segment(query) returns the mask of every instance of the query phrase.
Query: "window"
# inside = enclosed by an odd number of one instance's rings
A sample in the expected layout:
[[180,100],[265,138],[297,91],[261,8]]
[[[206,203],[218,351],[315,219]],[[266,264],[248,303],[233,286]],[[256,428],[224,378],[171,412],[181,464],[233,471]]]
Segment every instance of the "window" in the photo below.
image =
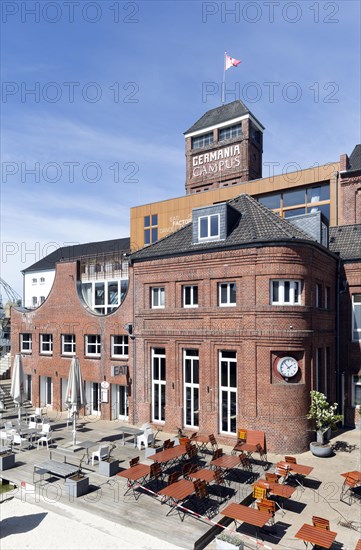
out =
[[199,427],[199,357],[198,350],[184,350],[183,365],[183,377],[184,385],[183,389],[184,409],[184,425],[188,427]]
[[198,286],[192,285],[185,285],[187,286],[183,286],[183,307],[188,308],[194,307],[198,307]]
[[322,308],[323,303],[322,298],[322,284],[318,283],[316,285],[316,307],[321,308]]
[[144,217],[144,244],[147,245],[151,244],[157,241],[158,239],[158,215],[156,214],[152,214],[154,215],[149,215]]
[[40,353],[43,354],[52,354],[53,352],[53,335],[51,334],[40,334]]
[[331,295],[331,291],[330,287],[326,286],[325,289],[325,309],[330,309],[331,307],[330,301]]
[[207,216],[202,216],[198,218],[198,240],[214,240],[219,239],[220,235],[220,231],[219,224],[220,218],[219,214],[215,214]]
[[45,296],[40,296],[40,304],[42,304],[45,300]]
[[33,278],[32,280],[32,284],[37,284],[37,278]]
[[45,279],[46,278],[42,277],[40,279],[40,284],[44,284],[45,283]]
[[61,338],[62,346],[61,350],[62,354],[67,355],[75,355],[76,351],[76,338],[74,334],[63,334]]
[[237,359],[236,352],[230,351],[221,351],[219,354],[219,378],[220,396],[219,400],[220,406],[220,432],[235,434],[237,429]]
[[151,307],[154,308],[164,308],[165,306],[165,292],[164,287],[155,287],[151,288]]
[[219,129],[219,141],[220,141],[233,138],[242,135],[242,126],[241,124],[238,124],[224,128]]
[[164,422],[165,420],[166,387],[166,362],[165,349],[161,348],[153,348],[151,357],[152,365],[152,420]]
[[32,298],[32,307],[36,307],[37,305],[37,298],[38,297],[34,296]]
[[112,357],[128,357],[129,353],[129,337],[126,335],[112,335],[111,338],[111,353]]
[[296,280],[288,280],[281,279],[277,280],[271,280],[271,305],[297,305],[301,304],[302,281]]
[[30,333],[21,333],[20,336],[20,351],[23,353],[31,353],[32,351],[32,334]]
[[109,314],[117,308],[123,300],[128,287],[128,280],[112,280],[108,281],[86,282],[82,283],[82,296],[87,305],[94,311],[99,314]]
[[352,341],[361,341],[361,294],[353,294],[352,297]]
[[352,378],[352,406],[361,406],[361,376],[359,375],[354,375]]
[[90,356],[95,356],[100,357],[101,353],[101,336],[99,335],[85,335],[85,355]]
[[218,283],[218,305],[222,307],[235,306],[236,304],[236,283],[232,282],[226,283]]
[[195,137],[192,138],[192,149],[195,149],[202,148],[213,143],[214,139],[213,138],[213,132],[208,132],[210,133],[205,134]]

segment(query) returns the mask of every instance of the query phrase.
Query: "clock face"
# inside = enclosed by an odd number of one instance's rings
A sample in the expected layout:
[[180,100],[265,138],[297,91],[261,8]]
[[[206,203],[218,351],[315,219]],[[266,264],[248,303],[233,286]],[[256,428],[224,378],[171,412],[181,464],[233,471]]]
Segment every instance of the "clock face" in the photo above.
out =
[[290,378],[296,375],[299,369],[298,362],[295,358],[291,357],[283,357],[278,361],[277,368],[278,372],[285,378]]

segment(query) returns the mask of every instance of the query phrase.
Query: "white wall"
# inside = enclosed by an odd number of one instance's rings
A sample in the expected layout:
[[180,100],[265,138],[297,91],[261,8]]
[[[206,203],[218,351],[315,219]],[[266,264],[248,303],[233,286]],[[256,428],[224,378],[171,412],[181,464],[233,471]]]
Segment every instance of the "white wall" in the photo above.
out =
[[[53,284],[55,276],[55,269],[50,270],[46,270],[42,271],[25,273],[24,276],[24,307],[28,308],[32,308],[37,307],[41,304],[41,299],[42,295],[46,299],[49,294]],[[36,298],[36,304],[33,303],[33,298]]]

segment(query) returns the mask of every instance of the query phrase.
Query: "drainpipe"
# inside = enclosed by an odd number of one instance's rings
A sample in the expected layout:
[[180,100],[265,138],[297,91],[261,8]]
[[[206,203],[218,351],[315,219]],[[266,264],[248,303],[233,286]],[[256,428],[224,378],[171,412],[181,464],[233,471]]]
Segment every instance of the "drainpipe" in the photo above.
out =
[[136,298],[135,285],[135,281],[134,264],[133,267],[133,335],[131,336],[133,339],[133,424],[136,425],[137,421],[137,413],[136,409],[137,401],[136,397],[137,393],[137,387],[136,364],[136,348],[135,325],[135,316]]
[[[341,373],[340,362],[340,310],[341,288],[341,260],[339,257],[337,266],[336,303],[336,399],[337,403],[341,404],[342,415],[344,413],[344,372]],[[344,418],[343,420],[343,427],[344,425]]]
[[339,209],[339,202],[338,197],[339,199],[338,180],[339,172],[337,171],[334,172],[335,181],[336,185],[335,186],[335,208],[336,224],[338,227],[339,223],[338,215]]

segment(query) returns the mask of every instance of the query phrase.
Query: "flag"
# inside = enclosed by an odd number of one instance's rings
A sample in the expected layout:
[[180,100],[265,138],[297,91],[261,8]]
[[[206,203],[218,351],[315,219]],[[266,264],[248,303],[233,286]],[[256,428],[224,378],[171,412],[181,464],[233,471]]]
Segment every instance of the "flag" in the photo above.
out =
[[236,67],[242,62],[238,60],[234,58],[233,58],[226,53],[225,58],[225,70],[226,70],[233,66]]

